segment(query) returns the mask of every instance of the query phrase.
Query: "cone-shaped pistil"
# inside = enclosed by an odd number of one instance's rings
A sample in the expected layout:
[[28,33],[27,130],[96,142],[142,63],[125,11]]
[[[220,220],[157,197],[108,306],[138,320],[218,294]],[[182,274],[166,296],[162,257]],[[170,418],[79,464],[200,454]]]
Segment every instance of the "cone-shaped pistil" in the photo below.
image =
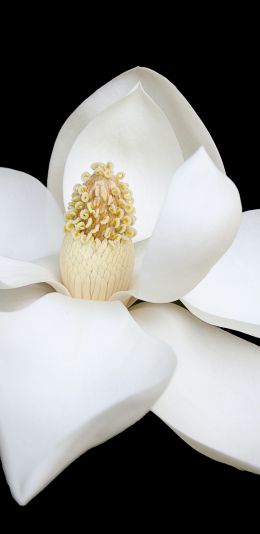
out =
[[85,299],[108,300],[114,292],[128,289],[131,279],[134,261],[134,246],[131,239],[136,235],[136,231],[133,227],[135,220],[135,209],[133,205],[133,196],[127,184],[123,182],[124,172],[113,174],[113,164],[96,163],[91,166],[93,173],[82,173],[82,184],[76,184],[73,189],[72,197],[65,215],[65,235],[60,254],[60,266],[63,283],[69,290],[72,296]]

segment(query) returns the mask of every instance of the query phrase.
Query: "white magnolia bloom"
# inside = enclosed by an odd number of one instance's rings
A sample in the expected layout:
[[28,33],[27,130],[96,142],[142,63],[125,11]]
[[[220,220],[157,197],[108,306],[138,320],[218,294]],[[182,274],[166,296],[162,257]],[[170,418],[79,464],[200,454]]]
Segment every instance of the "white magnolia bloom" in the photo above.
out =
[[[243,213],[241,221],[241,204],[237,188],[225,175],[220,156],[207,130],[185,99],[168,80],[147,68],[135,68],[115,78],[82,103],[64,124],[55,143],[49,167],[48,188],[27,174],[9,169],[0,169],[1,212],[0,262],[0,445],[3,467],[14,498],[21,504],[26,504],[71,462],[85,451],[117,434],[138,420],[150,409],[195,449],[215,459],[256,473],[260,472],[260,348],[211,325],[222,326],[260,336],[259,238],[260,210]],[[113,161],[118,169],[124,169],[135,200],[137,234],[134,240],[135,258],[134,271],[129,289],[112,294],[111,300],[104,302],[71,297],[59,275],[59,254],[63,237],[63,215],[75,184],[93,161]],[[181,299],[190,312],[171,302]],[[138,299],[145,301],[130,307]],[[83,219],[89,217],[83,209]]]

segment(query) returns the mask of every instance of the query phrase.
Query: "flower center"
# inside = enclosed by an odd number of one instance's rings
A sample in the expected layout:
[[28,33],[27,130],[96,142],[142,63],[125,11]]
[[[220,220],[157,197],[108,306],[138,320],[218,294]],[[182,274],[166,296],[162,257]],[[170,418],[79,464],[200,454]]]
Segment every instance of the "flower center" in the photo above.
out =
[[113,175],[113,165],[110,163],[105,164],[101,163],[95,163],[92,165],[93,173],[84,172],[82,175],[83,184],[76,184],[73,189],[72,198],[69,203],[68,210],[65,214],[65,219],[66,223],[64,229],[66,234],[72,232],[72,236],[76,240],[80,239],[83,244],[93,239],[102,241],[106,239],[111,243],[116,243],[122,240],[128,241],[136,235],[136,231],[132,226],[135,222],[135,209],[133,206],[133,196],[129,188],[128,184],[123,182],[124,175],[123,171]]
[[65,213],[65,235],[60,255],[60,266],[63,283],[69,290],[72,296],[85,299],[108,300],[114,292],[128,290],[132,274],[134,261],[134,246],[131,239],[137,234],[133,226],[136,220],[133,196],[127,183],[123,181],[125,174],[121,172],[114,174],[112,163],[94,163],[91,167],[93,172],[84,172],[81,177],[83,183],[74,186],[71,200]]

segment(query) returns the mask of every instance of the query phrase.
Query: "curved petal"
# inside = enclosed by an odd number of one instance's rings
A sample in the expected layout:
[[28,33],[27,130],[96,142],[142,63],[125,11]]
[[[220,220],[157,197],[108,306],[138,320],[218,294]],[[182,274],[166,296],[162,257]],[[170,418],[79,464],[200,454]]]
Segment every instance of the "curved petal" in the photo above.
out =
[[13,495],[20,504],[25,504],[76,458],[90,448],[105,441],[134,423],[148,411],[168,383],[175,366],[175,358],[169,346],[143,332],[120,302],[95,302],[69,298],[54,293],[43,297],[29,307],[17,312],[0,314],[1,341],[0,364],[0,429],[1,453],[4,470]]
[[186,307],[193,313],[201,319],[212,324],[244,332],[253,336],[260,337],[260,284],[259,280],[260,266],[260,209],[242,213],[242,222],[236,237],[232,245],[229,249],[198,286],[197,286],[188,294],[182,300]]
[[[234,183],[217,169],[207,154],[204,148],[201,148],[178,169],[171,182],[165,202],[158,219],[152,236],[148,241],[143,253],[142,260],[137,271],[128,294],[140,299],[153,302],[170,302],[176,300],[184,295],[198,283],[225,252],[232,242],[239,227],[241,215],[241,204],[239,194]],[[122,298],[123,293],[113,295],[113,298]]]
[[51,273],[53,277],[56,281],[61,282],[61,277],[59,263],[59,253],[49,256],[35,259],[33,263],[45,269]]
[[146,332],[150,332],[171,345],[177,357],[177,369],[168,387],[153,408],[153,411],[186,441],[197,450],[214,459],[236,467],[260,474],[260,414],[259,410],[260,400],[260,348],[235,336],[200,321],[187,311],[174,304],[158,305],[143,303],[135,306],[132,311],[132,316]]
[[45,282],[62,294],[69,296],[70,294],[66,287],[57,279],[54,273],[36,263],[19,261],[0,256],[0,290],[5,290]]
[[11,289],[0,289],[0,312],[10,312],[24,308],[28,306],[43,296],[54,291],[48,284],[42,283]]
[[62,214],[55,200],[48,189],[37,180],[29,175],[22,172],[5,168],[0,168],[0,196],[2,200],[0,214],[0,226],[3,230],[0,235],[0,255],[21,260],[29,261],[39,257],[52,255],[59,250],[63,237],[63,221]]
[[63,199],[63,179],[65,163],[70,150],[75,140],[82,130],[94,117],[119,100],[123,98],[140,82],[146,92],[163,111],[173,127],[185,159],[189,157],[199,146],[204,145],[210,156],[223,173],[224,167],[217,149],[209,133],[195,112],[186,100],[171,82],[159,74],[149,69],[141,67],[137,67],[120,75],[102,87],[82,103],[70,116],[64,124],[59,133],[54,146],[50,162],[48,177],[48,186],[58,202],[62,210],[64,210]]
[[137,215],[137,221],[135,226],[137,230],[137,240],[145,239],[151,234],[156,221],[171,178],[177,168],[183,161],[181,150],[173,130],[166,116],[144,91],[140,83],[131,93],[108,108],[91,121],[81,132],[76,139],[69,153],[65,164],[63,186],[64,202],[65,206],[70,201],[73,186],[80,181],[81,174],[88,169],[92,162],[99,161],[110,161],[114,162],[118,171],[125,171],[127,180],[133,193]]

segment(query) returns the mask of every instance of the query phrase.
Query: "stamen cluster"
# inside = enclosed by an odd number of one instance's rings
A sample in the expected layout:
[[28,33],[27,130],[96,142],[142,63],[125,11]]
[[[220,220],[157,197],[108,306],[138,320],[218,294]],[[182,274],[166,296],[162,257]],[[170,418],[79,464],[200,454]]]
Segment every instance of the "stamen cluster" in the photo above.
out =
[[92,241],[101,242],[105,239],[112,244],[122,241],[129,241],[136,235],[136,231],[132,226],[136,220],[132,194],[127,183],[123,182],[125,173],[121,172],[113,174],[113,163],[95,163],[91,165],[93,173],[84,172],[81,177],[83,183],[75,185],[73,189],[72,198],[68,205],[68,209],[65,213],[65,224],[64,229],[65,233],[70,233],[75,240],[80,240],[82,244]]

